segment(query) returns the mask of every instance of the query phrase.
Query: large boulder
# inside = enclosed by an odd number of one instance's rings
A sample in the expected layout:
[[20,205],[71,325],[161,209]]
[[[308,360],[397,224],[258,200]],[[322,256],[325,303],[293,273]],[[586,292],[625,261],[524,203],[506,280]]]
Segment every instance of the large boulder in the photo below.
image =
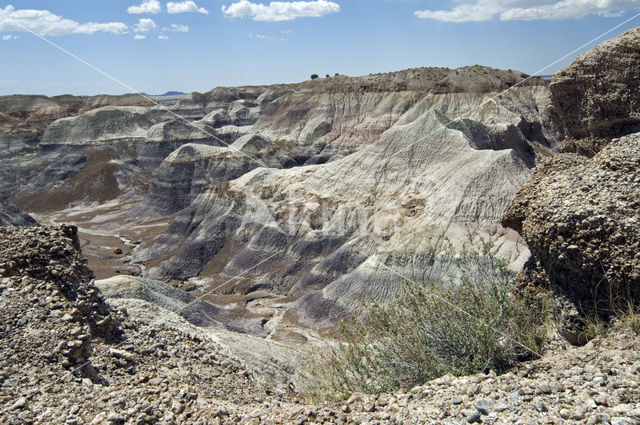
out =
[[618,137],[640,131],[640,59],[640,27],[636,27],[613,39],[605,42],[578,57],[569,67],[555,74],[550,87],[557,125],[566,137],[564,151],[590,155],[594,154],[613,137]]
[[536,168],[533,176],[522,188],[502,219],[503,225],[515,229],[526,239],[534,259],[540,263],[550,281],[567,290],[584,310],[593,308],[596,301],[609,301],[611,296],[630,296],[640,301],[640,132],[611,142],[592,158],[571,154],[561,154],[544,161]]

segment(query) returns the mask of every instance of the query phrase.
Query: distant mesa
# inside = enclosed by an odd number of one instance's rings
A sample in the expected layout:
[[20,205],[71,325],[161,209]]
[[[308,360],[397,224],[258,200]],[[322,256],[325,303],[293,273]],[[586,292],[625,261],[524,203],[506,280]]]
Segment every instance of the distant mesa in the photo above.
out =
[[143,92],[141,94],[146,96],[153,97],[159,97],[178,96],[184,96],[188,94],[188,93],[177,91],[167,91],[166,93],[162,94],[151,94]]

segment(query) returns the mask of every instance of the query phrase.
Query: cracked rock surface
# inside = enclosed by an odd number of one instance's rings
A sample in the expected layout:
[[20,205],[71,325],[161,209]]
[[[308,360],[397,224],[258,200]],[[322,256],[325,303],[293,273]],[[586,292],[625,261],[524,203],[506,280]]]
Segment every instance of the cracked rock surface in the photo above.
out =
[[640,133],[614,140],[591,159],[573,154],[563,154],[547,160],[536,169],[533,177],[523,187],[503,218],[504,225],[515,229],[525,237],[531,250],[547,272],[552,281],[574,292],[578,299],[589,300],[595,295],[606,298],[610,285],[616,290],[630,289],[632,296],[637,298],[640,294],[640,158]]

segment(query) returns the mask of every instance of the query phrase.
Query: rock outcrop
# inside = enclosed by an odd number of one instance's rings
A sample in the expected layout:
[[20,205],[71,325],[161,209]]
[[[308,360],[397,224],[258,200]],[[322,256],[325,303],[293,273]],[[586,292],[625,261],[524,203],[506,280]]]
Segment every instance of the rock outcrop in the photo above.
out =
[[[49,352],[48,356],[33,359],[43,367],[48,363],[59,362],[64,367],[75,368],[77,372],[94,380],[100,379],[90,361],[92,340],[98,338],[107,342],[119,339],[118,318],[106,304],[99,291],[93,284],[93,273],[86,266],[86,260],[81,256],[75,227],[61,226],[56,228],[34,227],[26,228],[0,227],[0,282],[2,286],[1,320],[3,324],[2,350],[8,358],[20,351],[20,347],[31,346]],[[58,336],[52,340],[47,322],[58,326]]]
[[564,151],[593,155],[612,138],[640,131],[640,67],[640,28],[634,28],[615,38],[605,42],[578,57],[570,66],[555,74],[550,87],[558,125],[566,138]]
[[[598,310],[608,312],[612,302],[640,300],[640,202],[640,133],[636,133],[640,124],[640,99],[637,88],[640,84],[640,28],[635,28],[579,57],[566,69],[556,74],[550,87],[557,117],[567,137],[575,142],[572,149],[578,153],[562,153],[542,162],[535,170],[532,179],[525,184],[502,219],[503,224],[516,230],[525,238],[533,255],[526,272],[533,278],[536,274],[536,262],[544,271],[540,278],[558,285],[570,295],[583,312]],[[613,138],[621,134],[629,134],[623,137]]]
[[536,168],[534,175],[523,187],[502,219],[503,224],[516,230],[525,238],[536,260],[540,262],[552,282],[570,290],[582,306],[588,310],[598,306],[592,304],[599,300],[608,300],[610,296],[631,296],[640,300],[640,133],[617,139],[610,143],[591,159],[574,154],[562,154],[545,161]]

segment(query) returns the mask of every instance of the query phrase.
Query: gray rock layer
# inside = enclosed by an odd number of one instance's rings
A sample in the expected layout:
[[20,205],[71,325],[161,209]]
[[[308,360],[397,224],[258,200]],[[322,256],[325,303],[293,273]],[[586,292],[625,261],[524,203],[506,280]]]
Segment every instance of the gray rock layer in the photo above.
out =
[[[191,204],[178,213],[169,230],[149,248],[137,253],[137,261],[165,259],[148,273],[153,278],[182,280],[213,270],[210,265],[224,261],[224,267],[214,269],[218,276],[238,279],[251,289],[262,288],[296,296],[312,290],[296,306],[306,309],[310,323],[356,307],[367,297],[386,298],[392,296],[406,278],[421,280],[430,275],[434,258],[442,251],[445,238],[453,239],[458,248],[472,234],[495,238],[501,254],[514,264],[525,263],[527,249],[496,223],[528,176],[539,151],[553,144],[552,132],[544,130],[548,90],[543,86],[515,88],[491,102],[484,93],[425,94],[384,92],[360,93],[290,93],[270,103],[250,132],[267,141],[246,152],[265,152],[259,148],[278,142],[292,159],[300,152],[326,151],[329,144],[337,154],[324,164],[289,168],[257,167],[237,179],[222,183],[214,181],[227,147],[209,156],[206,148],[194,146],[165,160],[161,168],[175,172],[156,172],[148,205],[174,203],[173,212],[190,200]],[[169,188],[180,186],[172,178],[186,183],[178,194]],[[234,145],[246,150],[244,135]]]
[[8,200],[0,198],[0,226],[12,226],[21,227],[38,226],[38,222],[29,215],[25,213]]

